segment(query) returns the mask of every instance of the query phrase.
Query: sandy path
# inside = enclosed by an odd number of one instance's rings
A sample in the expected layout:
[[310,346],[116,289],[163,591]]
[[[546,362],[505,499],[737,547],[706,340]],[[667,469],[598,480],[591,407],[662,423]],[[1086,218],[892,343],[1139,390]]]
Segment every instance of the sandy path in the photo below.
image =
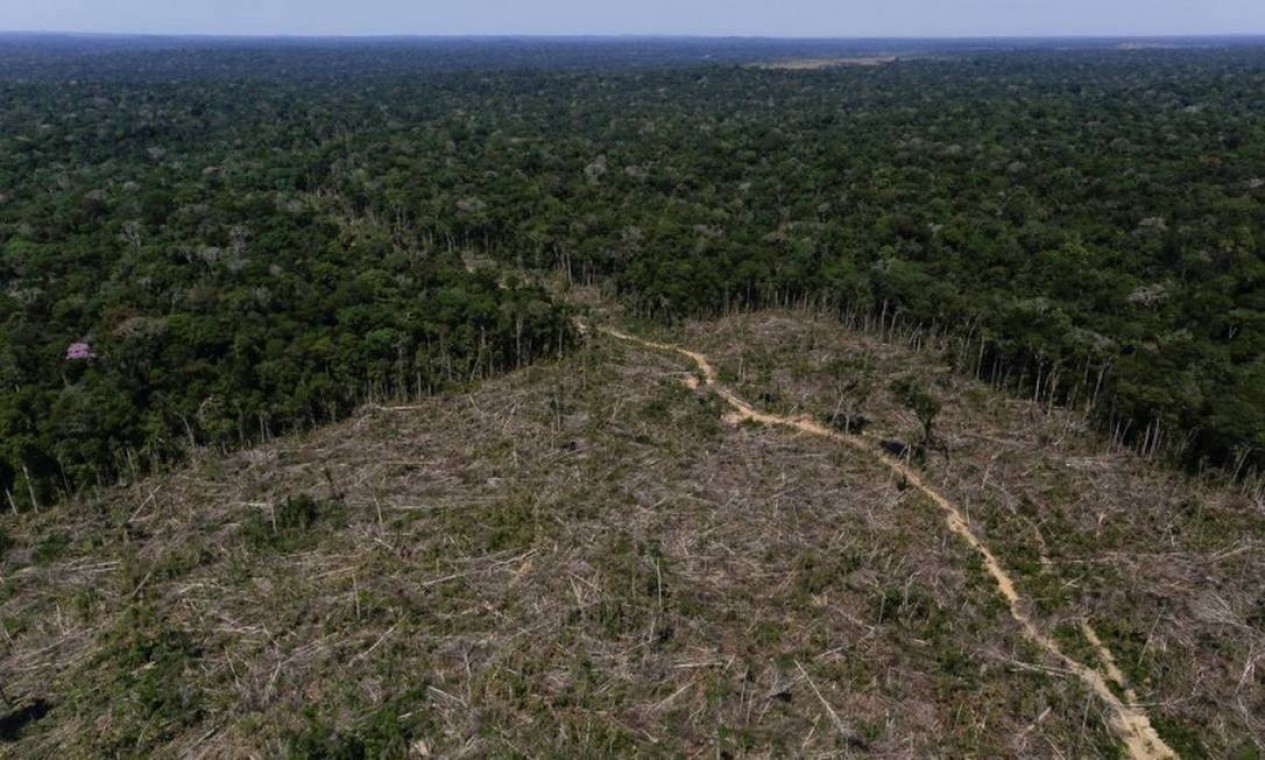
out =
[[[1025,607],[1013,580],[987,545],[972,531],[962,511],[923,478],[921,473],[874,446],[872,441],[860,436],[847,435],[823,426],[810,418],[781,416],[759,411],[719,383],[715,369],[704,355],[676,346],[644,340],[611,328],[600,328],[602,332],[618,339],[650,348],[684,355],[694,362],[703,375],[703,383],[711,388],[735,410],[729,419],[786,427],[844,444],[880,462],[892,472],[898,474],[940,508],[950,530],[969,544],[981,557],[1000,594],[1006,599],[1011,615],[1027,637],[1056,659],[1104,702],[1111,713],[1111,725],[1134,760],[1165,760],[1178,757],[1161,739],[1132,691],[1123,689],[1128,702],[1122,701],[1110,688],[1103,674],[1065,654],[1057,642],[1039,629]],[[1114,656],[1086,621],[1082,629],[1091,646],[1095,648],[1110,678],[1124,688],[1124,677],[1116,666]]]

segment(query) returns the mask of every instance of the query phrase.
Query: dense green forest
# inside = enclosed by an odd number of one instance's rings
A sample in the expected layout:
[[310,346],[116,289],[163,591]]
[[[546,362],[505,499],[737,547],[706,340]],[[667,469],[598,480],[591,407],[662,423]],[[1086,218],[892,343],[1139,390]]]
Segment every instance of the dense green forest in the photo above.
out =
[[[418,42],[50,44],[21,37],[0,42],[0,486],[16,510],[183,456],[193,446],[234,446],[343,415],[360,402],[418,396],[564,351],[573,338],[566,307],[531,281],[539,272],[609,288],[643,316],[663,321],[775,305],[813,305],[866,324],[918,326],[957,338],[961,368],[1056,402],[1082,405],[1107,431],[1194,468],[1211,465],[1242,473],[1265,466],[1265,45],[1133,50],[971,47],[923,49],[884,66],[782,71],[745,66],[739,43],[676,49],[669,43]],[[753,42],[747,59],[795,52]]]

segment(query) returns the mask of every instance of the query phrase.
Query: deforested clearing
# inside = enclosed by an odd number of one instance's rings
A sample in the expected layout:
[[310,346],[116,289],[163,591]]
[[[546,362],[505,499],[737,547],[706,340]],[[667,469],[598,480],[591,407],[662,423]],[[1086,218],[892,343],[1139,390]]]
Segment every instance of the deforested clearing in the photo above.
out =
[[[574,354],[413,405],[365,408],[344,423],[223,457],[206,453],[191,468],[104,492],[71,512],[6,516],[4,691],[50,705],[8,748],[23,758],[126,754],[216,757],[358,751],[374,756],[645,755],[1111,756],[1125,751],[1113,707],[1025,630],[978,550],[947,527],[943,510],[913,481],[857,447],[757,419],[727,424],[727,391],[768,417],[792,417],[835,430],[840,409],[866,422],[861,441],[926,449],[916,476],[962,512],[963,523],[1002,567],[1033,630],[1100,677],[1119,702],[1145,713],[1164,743],[1181,756],[1246,753],[1265,728],[1261,657],[1262,503],[1250,490],[1192,482],[1103,441],[1074,414],[1015,399],[947,370],[943,355],[802,313],[767,312],[634,335],[704,354],[713,366],[713,383],[687,357],[589,329]],[[890,380],[906,375],[939,401],[932,446],[916,445],[925,427]]]
[[895,56],[883,55],[869,56],[812,58],[793,59],[763,63],[753,64],[756,68],[793,71],[816,70],[852,66],[868,67],[879,66],[894,63],[899,59]]

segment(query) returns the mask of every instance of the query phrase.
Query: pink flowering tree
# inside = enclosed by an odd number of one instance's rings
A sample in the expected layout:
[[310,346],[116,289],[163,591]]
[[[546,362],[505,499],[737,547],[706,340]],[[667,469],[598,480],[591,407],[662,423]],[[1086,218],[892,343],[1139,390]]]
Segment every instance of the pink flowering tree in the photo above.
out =
[[77,342],[70,345],[67,350],[66,356],[66,360],[91,360],[96,358],[89,344],[85,342]]

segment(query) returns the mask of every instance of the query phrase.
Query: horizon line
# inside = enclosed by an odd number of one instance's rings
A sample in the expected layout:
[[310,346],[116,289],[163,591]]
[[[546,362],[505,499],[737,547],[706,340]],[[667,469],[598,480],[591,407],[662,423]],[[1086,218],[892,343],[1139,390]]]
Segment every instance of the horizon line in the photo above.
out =
[[558,32],[481,32],[333,33],[271,32],[82,31],[38,29],[0,29],[0,36],[123,38],[215,39],[364,40],[490,40],[500,39],[579,40],[604,39],[717,40],[835,41],[954,41],[1065,40],[1265,40],[1265,31],[1241,32],[1159,33],[1152,34],[1099,32],[1093,33],[1048,33],[909,35],[878,34],[874,35],[795,35],[689,32]]

